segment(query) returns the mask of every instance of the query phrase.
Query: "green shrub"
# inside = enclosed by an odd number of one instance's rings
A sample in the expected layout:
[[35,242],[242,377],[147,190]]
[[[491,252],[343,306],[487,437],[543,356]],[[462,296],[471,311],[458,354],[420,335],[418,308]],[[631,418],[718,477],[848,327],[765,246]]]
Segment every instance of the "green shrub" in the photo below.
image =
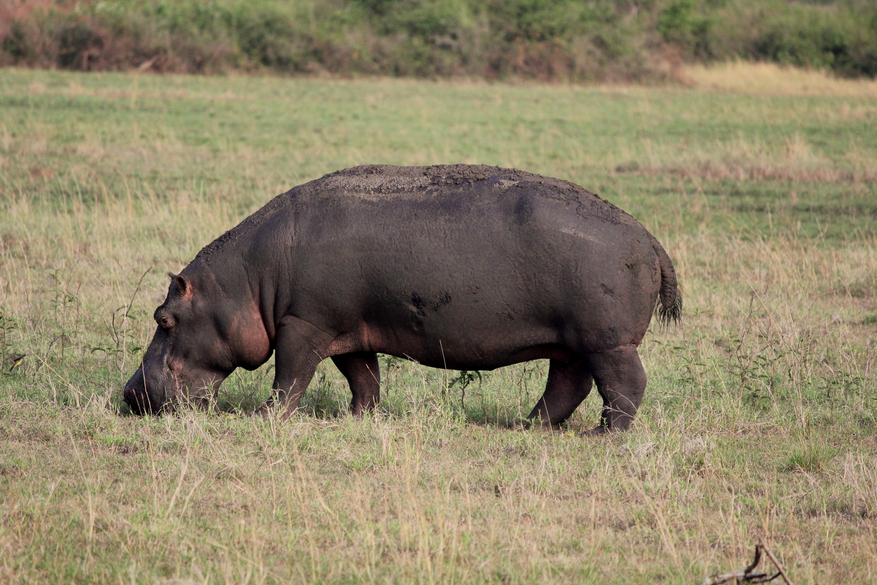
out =
[[853,2],[826,2],[806,4],[791,3],[775,0],[770,2],[736,3],[716,12],[716,22],[722,22],[722,27],[714,26],[707,31],[706,40],[713,57],[722,58],[736,57],[813,68],[826,69],[841,75],[861,75],[873,77],[877,72],[877,7]]
[[33,60],[36,55],[36,48],[32,46],[28,37],[25,24],[18,20],[13,20],[10,24],[9,32],[4,36],[2,44],[2,51],[14,60],[22,62],[29,62]]
[[103,47],[103,40],[87,21],[72,21],[60,28],[58,36],[58,63],[61,67],[75,69],[80,68],[87,69],[88,54],[93,50],[98,50]]
[[657,19],[657,29],[665,42],[684,47],[688,56],[706,60],[713,56],[710,39],[710,34],[713,24],[712,20],[700,14],[694,0],[674,0],[671,4],[661,11]]

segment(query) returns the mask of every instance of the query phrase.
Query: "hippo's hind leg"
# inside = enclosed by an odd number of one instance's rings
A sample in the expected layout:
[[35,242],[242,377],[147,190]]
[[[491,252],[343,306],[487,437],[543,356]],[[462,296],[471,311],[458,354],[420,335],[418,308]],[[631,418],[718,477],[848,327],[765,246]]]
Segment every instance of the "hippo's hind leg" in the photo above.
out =
[[352,393],[351,412],[354,416],[359,417],[366,411],[372,411],[380,399],[380,375],[377,354],[368,352],[358,352],[333,356],[332,360],[347,380]]
[[550,363],[548,378],[545,392],[527,418],[534,423],[549,426],[556,426],[565,422],[575,410],[588,395],[592,387],[593,380],[583,361],[575,358],[568,362],[552,359]]
[[603,399],[603,408],[600,425],[591,432],[596,434],[612,431],[626,430],[632,423],[642,399],[646,385],[646,375],[639,357],[636,346],[631,344],[618,347],[608,351],[586,354],[585,362],[597,385],[598,391]]

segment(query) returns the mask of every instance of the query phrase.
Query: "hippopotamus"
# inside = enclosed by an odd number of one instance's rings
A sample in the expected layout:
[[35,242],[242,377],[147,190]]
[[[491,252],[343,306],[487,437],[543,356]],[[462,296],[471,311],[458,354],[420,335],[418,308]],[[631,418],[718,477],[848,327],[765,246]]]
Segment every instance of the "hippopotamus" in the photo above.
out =
[[178,274],[171,274],[166,300],[154,312],[157,329],[139,368],[124,387],[123,397],[134,413],[160,413],[187,399],[197,403],[208,400],[235,368],[256,369],[276,354],[272,397],[258,412],[285,418],[294,412],[319,363],[330,357],[351,386],[353,416],[375,409],[380,397],[379,353],[406,358],[430,367],[463,370],[489,370],[529,360],[550,359],[546,388],[527,419],[547,427],[562,424],[588,395],[595,381],[604,406],[596,433],[628,429],[643,398],[647,378],[637,350],[655,314],[666,323],[680,319],[681,299],[673,264],[656,238],[626,212],[575,184],[514,169],[468,165],[409,167],[367,165],[331,173],[281,194],[207,246]]

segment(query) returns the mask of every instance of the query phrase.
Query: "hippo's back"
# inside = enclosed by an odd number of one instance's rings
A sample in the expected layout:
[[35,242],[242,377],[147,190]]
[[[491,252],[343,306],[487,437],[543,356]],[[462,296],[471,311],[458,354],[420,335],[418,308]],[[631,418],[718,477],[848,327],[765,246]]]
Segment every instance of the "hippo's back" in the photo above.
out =
[[[458,164],[408,167],[385,165],[365,165],[335,172],[294,189],[290,193],[298,189],[336,196],[342,194],[395,204],[402,200],[432,204],[452,199],[457,204],[465,204],[465,199],[489,198],[520,201],[530,198],[564,203],[565,207],[575,206],[576,213],[605,221],[644,228],[633,218],[620,209],[574,183],[517,170],[491,166]],[[530,203],[519,203],[526,208]]]

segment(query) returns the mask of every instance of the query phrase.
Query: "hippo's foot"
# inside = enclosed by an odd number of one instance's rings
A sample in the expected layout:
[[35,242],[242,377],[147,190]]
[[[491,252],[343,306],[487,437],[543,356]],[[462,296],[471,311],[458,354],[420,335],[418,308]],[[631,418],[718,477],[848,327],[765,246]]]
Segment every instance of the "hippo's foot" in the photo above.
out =
[[273,397],[270,398],[263,404],[252,412],[251,416],[255,418],[269,419],[279,417],[282,412],[282,406],[277,403]]
[[541,418],[532,418],[530,419],[526,419],[516,422],[515,427],[527,430],[544,430],[546,431],[557,430],[561,428],[561,424],[552,424],[552,422]]
[[541,431],[565,433],[570,432],[570,428],[564,422],[553,424],[549,421],[546,421],[542,419],[521,419],[511,423],[507,426],[514,430],[524,430]]
[[595,437],[602,436],[610,433],[611,432],[608,427],[601,424],[589,430],[583,432],[581,436]]
[[527,419],[520,419],[508,423],[507,427],[514,430],[529,430],[532,428],[541,428],[540,424],[536,421],[534,421]]
[[275,413],[273,408],[267,404],[261,406],[252,412],[251,416],[255,418],[259,418],[266,419],[272,417]]

